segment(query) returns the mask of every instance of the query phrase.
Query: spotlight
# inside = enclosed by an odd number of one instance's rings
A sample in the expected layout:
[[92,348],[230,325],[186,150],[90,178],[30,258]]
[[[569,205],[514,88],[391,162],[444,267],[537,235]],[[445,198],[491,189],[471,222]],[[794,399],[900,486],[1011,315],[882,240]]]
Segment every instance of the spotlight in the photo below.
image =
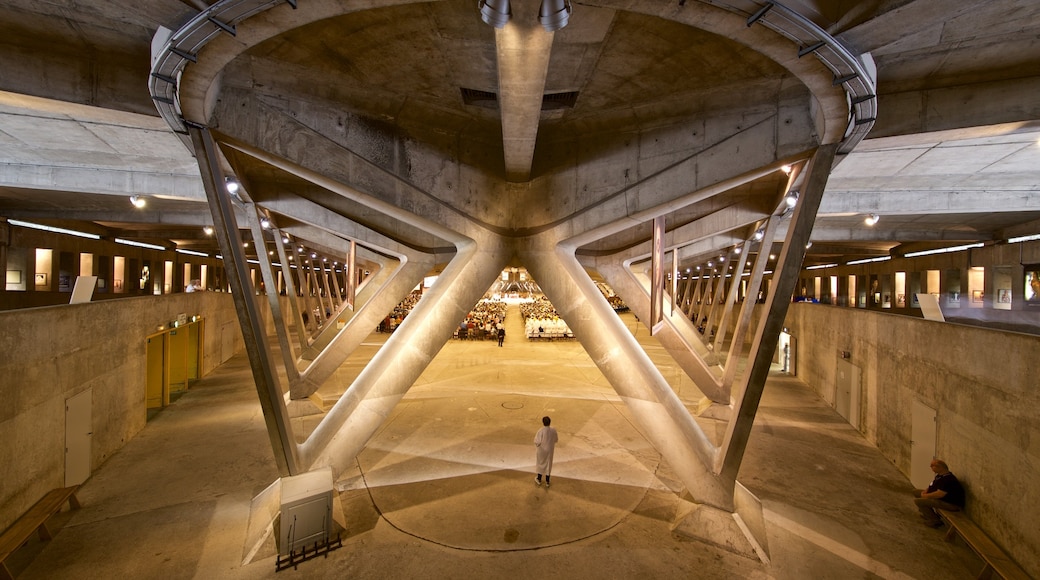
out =
[[806,246],[806,250],[807,249],[811,248],[813,244],[811,240],[807,242],[805,248]]
[[137,208],[144,208],[146,204],[146,198],[138,196],[130,196],[130,200],[132,205]]
[[790,191],[785,198],[787,206],[793,208],[796,204],[798,200],[799,194],[797,191]]
[[552,32],[561,29],[567,25],[572,9],[572,7],[569,0],[543,0],[540,7],[539,16],[539,21],[547,32]]
[[240,184],[234,179],[228,176],[225,180],[225,186],[227,190],[230,194],[237,194],[240,188]]
[[260,225],[261,225],[263,229],[269,229],[271,226],[270,220],[265,217],[260,220]]
[[867,226],[873,226],[879,221],[880,217],[878,214],[871,214],[864,220]]
[[511,17],[511,9],[509,0],[479,0],[478,5],[480,11],[481,19],[486,23],[498,29],[502,29]]
[[754,236],[753,236],[755,241],[761,241],[764,237],[764,229],[760,229],[755,232]]
[[737,255],[738,255],[742,252],[742,248],[738,246],[734,249],[734,253]]
[[204,234],[208,236],[213,235],[214,231],[213,227],[209,226],[204,226],[203,230]]
[[790,174],[791,170],[792,172],[792,167],[789,165],[783,165],[780,170],[786,174]]

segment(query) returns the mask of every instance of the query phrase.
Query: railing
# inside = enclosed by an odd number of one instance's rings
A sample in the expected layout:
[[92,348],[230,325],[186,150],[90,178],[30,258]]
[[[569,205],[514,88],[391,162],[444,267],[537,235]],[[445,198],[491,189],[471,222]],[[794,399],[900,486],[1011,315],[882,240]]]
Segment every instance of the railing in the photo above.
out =
[[[868,69],[869,57],[862,61],[819,26],[793,10],[777,2],[750,0],[699,0],[706,3],[746,17],[748,26],[760,24],[787,38],[797,45],[799,57],[814,55],[834,74],[833,86],[841,85],[847,94],[848,124],[838,154],[847,154],[865,137],[875,123],[877,108],[875,71]],[[149,91],[160,114],[191,150],[179,100],[179,85],[182,74],[187,64],[197,62],[197,54],[210,40],[221,34],[236,35],[237,24],[259,13],[288,2],[295,10],[298,0],[222,0],[201,13],[172,34],[156,56],[149,82]]]

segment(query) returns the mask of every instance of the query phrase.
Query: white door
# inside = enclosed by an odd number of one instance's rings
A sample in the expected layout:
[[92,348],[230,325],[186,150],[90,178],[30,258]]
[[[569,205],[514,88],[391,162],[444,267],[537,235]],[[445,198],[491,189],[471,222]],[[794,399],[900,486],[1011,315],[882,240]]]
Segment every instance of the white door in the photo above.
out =
[[860,425],[860,401],[861,397],[860,378],[860,369],[844,359],[838,359],[836,370],[836,378],[834,404],[836,411],[854,427],[858,429]]
[[92,414],[92,389],[88,389],[66,401],[65,487],[81,484],[89,477],[91,468]]
[[911,434],[911,460],[910,475],[911,483],[918,489],[925,489],[935,476],[930,469],[930,462],[934,458],[936,450],[936,411],[915,399],[913,404]]

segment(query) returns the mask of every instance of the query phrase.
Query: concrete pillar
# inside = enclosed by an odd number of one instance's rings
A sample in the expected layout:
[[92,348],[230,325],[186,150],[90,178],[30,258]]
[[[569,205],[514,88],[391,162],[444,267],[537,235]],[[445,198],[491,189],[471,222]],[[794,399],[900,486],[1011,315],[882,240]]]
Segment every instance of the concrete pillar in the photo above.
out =
[[721,484],[710,471],[714,448],[666,381],[588,276],[570,248],[557,249],[552,241],[543,236],[538,239],[530,239],[531,251],[522,253],[520,257],[598,367],[625,402],[640,430],[673,467],[695,501],[731,512],[733,508],[732,488]]

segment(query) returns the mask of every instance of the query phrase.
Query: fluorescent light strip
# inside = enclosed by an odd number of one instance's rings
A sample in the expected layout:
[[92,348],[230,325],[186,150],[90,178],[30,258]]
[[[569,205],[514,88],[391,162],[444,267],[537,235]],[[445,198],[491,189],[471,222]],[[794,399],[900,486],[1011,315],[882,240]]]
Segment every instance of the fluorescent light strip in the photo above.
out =
[[887,261],[891,259],[891,256],[885,256],[881,257],[867,259],[864,259],[851,261],[846,263],[846,265],[855,265],[867,263]]
[[100,239],[99,235],[62,228],[43,225],[30,222],[26,222],[18,220],[10,219],[7,222],[13,225],[32,229],[76,236],[95,240]]
[[140,242],[135,241],[121,238],[115,238],[115,242],[121,244],[144,248],[157,250],[164,251],[168,249],[164,247],[157,245]]
[[209,257],[209,255],[205,253],[191,250],[183,249],[176,249],[176,252],[184,254],[197,256],[204,257]]
[[1011,238],[1007,239],[1007,243],[1015,243],[1040,240],[1040,234],[1033,234],[1035,235],[1030,235]]
[[836,267],[839,265],[835,263],[836,264],[824,264],[811,266],[806,268],[806,270],[812,270],[829,268]]
[[984,243],[976,243],[964,245],[917,252],[909,252],[903,256],[909,258],[943,253],[950,253],[974,248],[983,247]]

